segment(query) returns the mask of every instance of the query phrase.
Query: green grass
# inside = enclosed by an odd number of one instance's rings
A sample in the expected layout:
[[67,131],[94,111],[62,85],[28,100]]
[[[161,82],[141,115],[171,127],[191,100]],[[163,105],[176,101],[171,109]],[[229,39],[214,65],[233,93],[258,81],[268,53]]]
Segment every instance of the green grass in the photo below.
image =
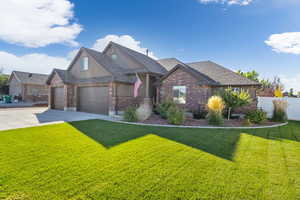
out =
[[114,123],[97,120],[69,123],[6,131],[0,132],[0,199],[21,200],[37,199],[35,200],[92,199],[190,199],[207,200],[227,199],[250,200],[254,199],[279,200],[286,200],[300,199],[300,122],[292,122],[287,126],[278,128],[250,130],[229,130],[162,128],[130,125]]

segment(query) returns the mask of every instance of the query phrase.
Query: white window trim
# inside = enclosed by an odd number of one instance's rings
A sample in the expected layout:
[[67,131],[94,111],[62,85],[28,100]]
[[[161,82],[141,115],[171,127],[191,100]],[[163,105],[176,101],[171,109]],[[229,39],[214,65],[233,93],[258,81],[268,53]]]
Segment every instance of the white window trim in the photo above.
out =
[[87,71],[89,68],[89,59],[87,56],[80,58],[82,59],[81,62],[81,71]]
[[[186,104],[187,92],[187,87],[185,86],[181,86],[177,85],[179,86],[174,86],[172,87],[173,101],[178,104]],[[178,90],[182,92],[184,95],[185,96],[179,97],[174,97],[174,90]]]

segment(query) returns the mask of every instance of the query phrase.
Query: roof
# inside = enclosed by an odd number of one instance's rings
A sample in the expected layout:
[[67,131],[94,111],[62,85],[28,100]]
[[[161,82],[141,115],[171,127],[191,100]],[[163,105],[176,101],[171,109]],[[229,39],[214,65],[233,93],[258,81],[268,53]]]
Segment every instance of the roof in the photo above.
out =
[[238,74],[233,71],[222,66],[211,61],[207,61],[188,63],[184,63],[175,58],[165,58],[167,59],[162,59],[157,61],[162,65],[168,70],[169,70],[169,73],[163,77],[163,79],[173,72],[176,66],[176,70],[179,66],[182,68],[186,71],[191,73],[194,76],[199,78],[199,80],[203,79],[204,76],[205,78],[205,82],[209,81],[208,82],[209,85],[230,86],[235,86],[256,85],[260,85],[260,83],[251,80],[245,77]]
[[203,62],[199,62],[187,63],[188,66],[199,72],[200,72],[208,77],[217,83],[218,85],[225,86],[253,85],[260,85],[260,83],[251,80],[234,72],[234,71],[228,69],[220,65],[210,61],[201,61]]
[[48,75],[35,73],[25,72],[17,71],[13,71],[9,81],[11,80],[13,74],[19,82],[23,84],[36,84],[43,85],[45,84],[47,79],[48,79]]
[[108,71],[112,74],[115,75],[121,75],[119,74],[124,73],[124,69],[121,67],[116,63],[108,56],[107,55],[89,48],[83,48],[87,53],[95,59],[97,63],[98,63],[102,66]]
[[[119,49],[123,53],[128,55],[137,62],[141,64],[144,68],[139,70],[141,71],[139,72],[147,72],[154,73],[164,75],[167,71],[164,67],[155,60],[148,56],[133,50],[118,44],[113,42],[110,42],[103,52],[104,52],[110,47]],[[129,73],[128,71],[127,73]]]
[[167,58],[165,59],[161,59],[157,61],[168,71],[172,70],[175,66],[179,64],[181,65],[185,65],[184,63],[175,58]]
[[63,82],[63,83],[67,83],[68,82],[67,79],[67,70],[65,70],[54,68],[50,75],[48,77],[46,81],[46,84],[50,84],[50,82],[54,75],[57,74],[59,77]]
[[180,68],[181,69],[190,74],[194,77],[199,81],[198,84],[203,85],[218,85],[218,83],[213,80],[209,77],[202,73],[192,68],[185,64],[177,64],[176,66],[172,68],[169,72],[162,77],[159,81],[160,82],[166,78],[178,69]]

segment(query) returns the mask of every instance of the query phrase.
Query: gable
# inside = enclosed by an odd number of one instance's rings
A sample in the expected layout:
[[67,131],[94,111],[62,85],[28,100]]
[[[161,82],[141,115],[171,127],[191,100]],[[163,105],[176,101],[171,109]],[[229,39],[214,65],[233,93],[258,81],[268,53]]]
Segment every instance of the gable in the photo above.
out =
[[52,87],[56,87],[64,85],[64,83],[62,79],[60,78],[56,72],[53,73],[55,73],[51,79],[50,84]]
[[9,85],[13,84],[17,84],[17,83],[21,84],[21,83],[16,76],[14,72],[13,71],[9,78],[8,83]]
[[[109,76],[112,74],[109,72],[100,64],[90,55],[83,49],[81,49],[77,56],[74,59],[71,65],[68,70],[69,72],[72,76],[73,77],[77,79],[82,79],[95,78],[100,77]],[[81,71],[81,66],[82,58],[84,57],[88,57],[88,63],[89,65],[88,70],[83,71],[82,69]]]
[[199,85],[198,82],[199,82],[197,78],[196,78],[188,72],[187,71],[182,69],[182,68],[179,67],[175,69],[169,75],[162,80],[162,85],[166,84],[177,85],[181,85],[192,84]]
[[137,62],[129,56],[125,54],[117,48],[115,48],[111,45],[106,48],[103,53],[109,57],[116,63],[121,67],[124,69],[137,69],[144,68],[141,64]]

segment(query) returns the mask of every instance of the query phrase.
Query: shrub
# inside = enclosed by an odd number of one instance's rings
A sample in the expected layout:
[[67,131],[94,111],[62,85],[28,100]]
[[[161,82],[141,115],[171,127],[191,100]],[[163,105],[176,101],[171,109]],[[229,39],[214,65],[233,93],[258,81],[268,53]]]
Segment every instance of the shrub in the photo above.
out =
[[225,107],[225,105],[222,98],[218,96],[212,96],[208,101],[207,108],[208,106],[208,114],[206,118],[207,119],[209,124],[214,125],[221,125],[224,123],[223,116],[222,114]]
[[137,114],[136,112],[136,108],[134,107],[128,107],[124,113],[124,121],[131,122],[137,122],[138,120]]
[[184,123],[185,119],[185,115],[182,109],[181,109],[177,106],[172,106],[168,109],[167,114],[167,119],[170,124],[178,125],[182,125]]
[[169,108],[172,107],[177,107],[175,103],[174,102],[170,100],[166,100],[166,101],[156,107],[156,112],[160,114],[159,115],[164,119],[167,119],[167,113]]
[[224,119],[222,113],[217,112],[213,111],[209,111],[206,118],[207,119],[209,124],[213,125],[217,125],[217,126],[225,124],[224,123]]
[[257,110],[252,110],[247,113],[246,115],[246,119],[249,119],[251,123],[260,124],[264,123],[267,119],[267,113],[265,112],[261,109],[255,109]]
[[286,112],[288,104],[287,101],[281,100],[274,100],[273,103],[273,113],[272,120],[276,122],[286,122],[288,119],[287,112]]
[[193,112],[193,118],[196,119],[205,119],[208,113],[208,111],[199,109],[194,111]]

